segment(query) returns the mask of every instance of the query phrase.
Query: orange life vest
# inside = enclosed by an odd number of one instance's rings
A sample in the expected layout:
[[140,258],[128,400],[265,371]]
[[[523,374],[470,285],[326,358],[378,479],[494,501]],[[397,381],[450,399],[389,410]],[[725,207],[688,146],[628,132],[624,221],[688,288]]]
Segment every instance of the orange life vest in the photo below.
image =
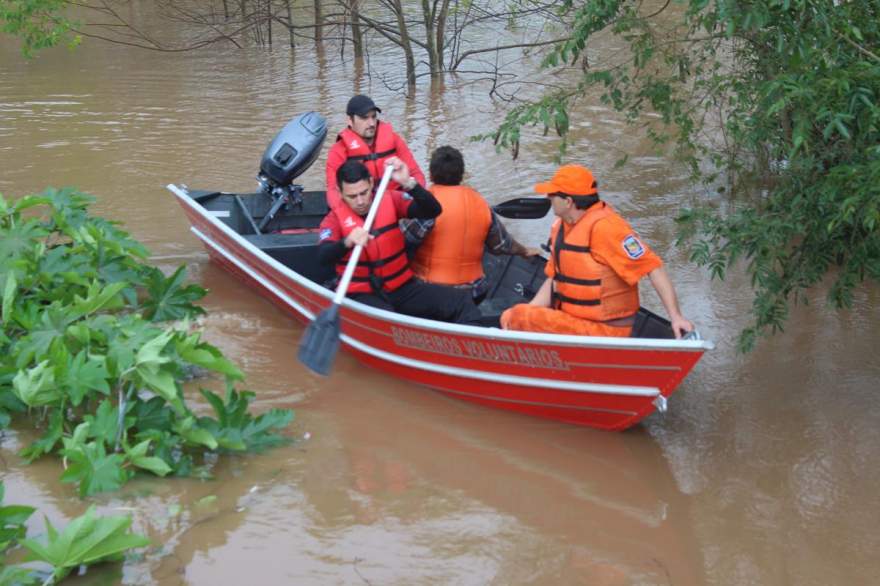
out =
[[375,181],[381,180],[384,170],[384,163],[386,159],[396,154],[395,136],[391,124],[378,122],[374,139],[372,145],[367,144],[365,140],[349,128],[347,128],[340,132],[337,138],[344,145],[348,161],[355,160],[362,162],[368,169]]
[[442,206],[443,212],[436,218],[434,227],[419,247],[411,264],[412,271],[424,281],[449,285],[458,285],[472,282],[483,276],[482,259],[485,241],[492,219],[490,208],[480,194],[467,186],[454,186],[434,185],[429,189]]
[[[387,193],[381,202],[370,233],[373,237],[365,247],[357,264],[348,291],[355,293],[374,293],[381,288],[388,292],[393,291],[410,280],[412,276],[406,254],[404,237],[398,226],[398,214],[390,197]],[[363,227],[364,218],[354,213],[348,205],[339,205],[332,211],[338,218],[343,238],[347,237],[355,227]],[[342,276],[351,253],[350,250],[336,265],[337,274]]]
[[609,205],[594,204],[574,226],[567,226],[558,218],[551,229],[551,256],[555,271],[554,282],[555,286],[554,297],[557,308],[577,317],[597,321],[605,321],[633,315],[639,310],[638,285],[630,286],[609,267],[595,260],[590,251],[591,235],[596,223],[611,217],[619,217]]

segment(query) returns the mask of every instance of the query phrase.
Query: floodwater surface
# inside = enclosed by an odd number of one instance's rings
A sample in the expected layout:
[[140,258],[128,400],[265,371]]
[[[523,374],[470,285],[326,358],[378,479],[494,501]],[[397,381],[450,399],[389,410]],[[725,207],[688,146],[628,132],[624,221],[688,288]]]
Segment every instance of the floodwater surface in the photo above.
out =
[[[817,291],[810,306],[795,309],[785,331],[743,357],[734,350],[735,335],[748,323],[751,295],[746,277],[734,273],[726,283],[713,282],[675,245],[673,219],[680,206],[704,195],[687,184],[685,171],[652,151],[640,136],[598,103],[582,103],[572,117],[573,139],[565,159],[592,167],[604,197],[624,213],[667,262],[685,313],[715,345],[669,401],[669,410],[624,433],[599,432],[468,405],[378,373],[341,354],[332,377],[316,379],[294,357],[302,326],[209,262],[165,185],[174,181],[194,188],[252,191],[262,152],[283,124],[302,111],[318,110],[332,126],[327,146],[344,124],[344,105],[353,93],[369,92],[425,169],[431,150],[447,143],[463,150],[470,183],[493,202],[529,194],[534,183],[548,178],[555,169],[553,140],[532,132],[516,160],[468,137],[494,128],[510,105],[490,98],[487,86],[449,78],[441,88],[422,81],[411,98],[390,89],[376,71],[400,72],[401,57],[392,49],[372,53],[370,71],[308,46],[268,49],[224,47],[168,55],[93,42],[72,51],[52,50],[26,62],[9,39],[0,38],[0,190],[7,198],[70,184],[96,196],[95,212],[118,221],[151,249],[154,263],[167,271],[185,263],[192,279],[208,288],[206,336],[242,367],[258,396],[255,409],[293,408],[295,444],[262,455],[219,458],[214,481],[139,479],[117,493],[80,500],[71,486],[60,484],[61,463],[51,459],[26,466],[14,454],[34,436],[19,428],[1,437],[0,466],[8,502],[35,505],[58,526],[96,502],[101,512],[129,512],[155,544],[143,555],[72,580],[84,584],[438,584],[763,584],[870,584],[880,582],[880,497],[880,416],[877,287],[861,289],[850,312],[832,313]],[[547,238],[550,219],[509,223],[514,235],[535,247]],[[300,180],[307,188],[323,189],[324,154]],[[663,311],[649,286],[643,289],[645,305]],[[613,167],[625,150],[633,153],[626,167]],[[31,534],[43,531],[41,516],[33,516]]]

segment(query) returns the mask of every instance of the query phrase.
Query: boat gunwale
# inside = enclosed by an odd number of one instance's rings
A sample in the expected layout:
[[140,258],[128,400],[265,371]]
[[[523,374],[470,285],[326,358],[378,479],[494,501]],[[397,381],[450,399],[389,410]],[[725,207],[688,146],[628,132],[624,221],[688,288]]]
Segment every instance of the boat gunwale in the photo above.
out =
[[[369,306],[346,297],[340,305],[357,313],[406,327],[415,327],[442,333],[471,336],[481,339],[499,340],[522,343],[530,343],[548,346],[596,348],[622,350],[643,350],[671,352],[703,352],[714,348],[714,344],[707,340],[687,340],[640,338],[621,338],[514,331],[500,329],[443,322],[405,315]],[[333,292],[294,271],[266,253],[230,227],[211,214],[182,188],[174,184],[169,184],[165,187],[190,209],[278,273],[324,298],[329,304],[333,298]],[[303,307],[296,310],[309,320],[315,319],[315,314]],[[199,229],[191,225],[190,230],[195,234]],[[228,195],[233,193],[217,192]]]

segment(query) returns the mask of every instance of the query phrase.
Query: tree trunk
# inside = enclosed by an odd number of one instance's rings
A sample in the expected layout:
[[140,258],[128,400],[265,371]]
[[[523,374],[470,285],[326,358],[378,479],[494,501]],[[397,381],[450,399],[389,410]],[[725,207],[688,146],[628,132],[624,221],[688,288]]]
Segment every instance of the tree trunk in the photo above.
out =
[[315,39],[316,43],[321,43],[323,40],[323,20],[322,13],[321,0],[314,0],[315,24]]
[[351,0],[350,6],[351,16],[351,27],[353,42],[353,47],[354,57],[357,59],[362,59],[364,51],[363,42],[363,34],[360,23],[359,0]]
[[287,15],[288,19],[289,41],[289,46],[294,49],[295,46],[294,25],[292,8],[292,4],[293,0],[286,0]]
[[432,0],[422,0],[422,10],[425,29],[425,35],[429,64],[430,73],[432,78],[436,76],[440,65],[437,60],[437,54],[435,48],[435,32],[434,27],[435,19],[434,8],[436,4],[432,5]]
[[272,27],[273,17],[271,0],[266,0],[266,18],[267,28],[268,44],[271,48],[273,43],[272,31]]
[[442,0],[442,4],[440,12],[436,17],[436,40],[434,41],[434,45],[437,57],[436,58],[436,62],[438,66],[438,71],[443,68],[443,58],[445,47],[445,41],[446,21],[448,17],[450,0]]
[[415,87],[415,61],[412,46],[405,19],[402,5],[400,0],[394,0],[394,4],[400,36],[400,44],[404,51],[406,67],[407,84],[412,91]]

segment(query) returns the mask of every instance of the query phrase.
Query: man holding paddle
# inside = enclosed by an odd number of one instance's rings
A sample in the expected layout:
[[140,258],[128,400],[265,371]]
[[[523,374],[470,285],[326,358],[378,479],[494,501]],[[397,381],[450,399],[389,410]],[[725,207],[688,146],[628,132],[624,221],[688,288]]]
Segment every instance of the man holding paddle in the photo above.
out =
[[[408,167],[400,158],[392,157],[385,163],[393,168],[389,177],[405,191],[392,190],[375,192],[378,202],[374,213],[374,179],[369,170],[359,161],[347,161],[336,171],[336,183],[342,202],[326,216],[320,226],[318,256],[320,263],[334,265],[342,278],[351,255],[359,246],[362,250],[351,275],[347,291],[349,297],[368,305],[413,316],[443,321],[479,325],[481,316],[467,291],[422,282],[414,278],[405,251],[404,237],[397,223],[402,218],[430,219],[438,216],[443,211],[437,199],[412,177]],[[374,222],[365,229],[365,218],[370,213]],[[389,180],[383,177],[383,185]]]

